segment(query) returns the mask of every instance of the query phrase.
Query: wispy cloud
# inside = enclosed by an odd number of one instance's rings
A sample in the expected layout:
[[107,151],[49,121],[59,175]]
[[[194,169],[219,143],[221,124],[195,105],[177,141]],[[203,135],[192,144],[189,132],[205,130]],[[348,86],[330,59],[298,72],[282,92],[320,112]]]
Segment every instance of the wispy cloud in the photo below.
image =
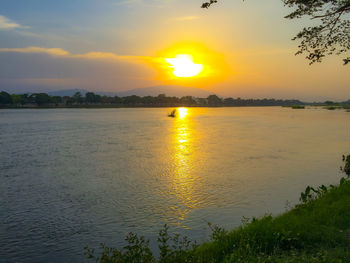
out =
[[98,90],[100,87],[107,90],[126,89],[131,87],[138,88],[154,84],[158,80],[155,80],[156,71],[149,65],[158,58],[143,56],[124,56],[109,52],[72,53],[62,48],[48,48],[31,46],[33,47],[15,48],[0,48],[0,90],[4,88],[16,89],[25,91],[29,89],[39,89],[44,90],[56,88],[85,88],[94,90]]
[[0,15],[0,30],[6,30],[22,28],[28,28],[28,26],[24,26],[17,23],[13,21],[12,21],[4,16]]
[[67,56],[71,53],[60,48],[50,48],[32,47],[27,47],[25,48],[0,48],[0,52],[3,53],[9,53],[7,52],[16,53],[41,53],[48,54],[54,56]]
[[150,57],[144,56],[132,56],[118,55],[114,53],[108,52],[91,52],[80,54],[73,54],[63,49],[59,48],[46,48],[31,46],[33,47],[17,48],[0,48],[0,53],[12,53],[43,54],[47,54],[56,57],[74,58],[83,59],[89,59],[96,60],[100,59],[105,60],[111,60],[120,61],[122,60],[132,62],[144,62],[152,60],[156,60],[157,58]]
[[197,16],[182,16],[184,17],[180,17],[174,18],[174,20],[179,21],[186,21],[199,19],[199,17]]

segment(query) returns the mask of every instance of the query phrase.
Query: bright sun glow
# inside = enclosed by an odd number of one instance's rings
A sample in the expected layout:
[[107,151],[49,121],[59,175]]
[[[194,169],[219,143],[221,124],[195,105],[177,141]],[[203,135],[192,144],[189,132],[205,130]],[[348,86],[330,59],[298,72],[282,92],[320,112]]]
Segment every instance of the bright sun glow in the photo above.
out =
[[170,64],[172,66],[168,66],[174,69],[173,74],[178,77],[193,77],[199,74],[203,69],[203,65],[201,64],[197,64],[193,62],[193,57],[190,55],[184,54],[180,54],[173,58],[165,58],[166,62]]
[[178,114],[181,119],[188,115],[188,109],[186,108],[181,108],[183,107],[176,109],[178,110]]

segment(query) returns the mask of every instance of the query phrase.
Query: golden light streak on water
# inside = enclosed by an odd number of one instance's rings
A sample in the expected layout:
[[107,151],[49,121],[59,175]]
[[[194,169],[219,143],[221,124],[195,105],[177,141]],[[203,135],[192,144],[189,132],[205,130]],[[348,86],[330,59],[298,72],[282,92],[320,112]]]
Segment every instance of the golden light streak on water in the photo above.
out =
[[196,141],[200,137],[197,130],[195,129],[191,118],[189,109],[185,108],[178,108],[178,118],[174,119],[172,142],[171,144],[173,155],[172,159],[173,171],[173,175],[171,181],[171,191],[178,201],[178,205],[171,208],[174,218],[177,218],[177,224],[187,228],[182,224],[191,210],[200,207],[202,193],[201,188],[202,180],[198,174],[193,172],[193,168],[199,156],[198,152],[195,148]]

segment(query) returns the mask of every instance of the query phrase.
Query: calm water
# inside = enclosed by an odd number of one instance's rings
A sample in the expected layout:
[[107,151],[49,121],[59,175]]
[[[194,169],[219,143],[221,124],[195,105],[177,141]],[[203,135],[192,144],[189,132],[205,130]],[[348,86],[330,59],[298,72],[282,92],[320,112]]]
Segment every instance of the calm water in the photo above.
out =
[[285,211],[287,199],[293,205],[306,185],[318,185],[338,182],[340,176],[341,154],[350,153],[350,113],[342,111],[329,111],[321,109],[295,110],[278,107],[263,108],[189,108],[186,116],[171,119],[166,116],[171,109],[85,109],[21,110],[0,110],[0,262],[75,262],[84,261],[83,248],[86,244],[95,248],[101,242],[118,247],[123,246],[125,234],[131,231],[139,233],[154,240],[157,233],[164,223],[170,224],[172,231],[183,233],[199,241],[205,240],[210,232],[207,221],[229,228],[239,225],[243,216],[260,216],[266,213],[279,213]]

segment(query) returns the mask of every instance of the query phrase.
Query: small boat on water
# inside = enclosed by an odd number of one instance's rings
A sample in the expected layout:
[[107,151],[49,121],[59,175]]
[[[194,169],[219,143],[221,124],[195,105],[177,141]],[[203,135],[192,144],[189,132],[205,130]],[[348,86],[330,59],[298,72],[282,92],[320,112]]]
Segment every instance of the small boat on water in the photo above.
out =
[[173,109],[169,115],[168,113],[168,117],[174,117],[172,118],[176,117],[176,114],[177,110],[175,108],[174,111]]

